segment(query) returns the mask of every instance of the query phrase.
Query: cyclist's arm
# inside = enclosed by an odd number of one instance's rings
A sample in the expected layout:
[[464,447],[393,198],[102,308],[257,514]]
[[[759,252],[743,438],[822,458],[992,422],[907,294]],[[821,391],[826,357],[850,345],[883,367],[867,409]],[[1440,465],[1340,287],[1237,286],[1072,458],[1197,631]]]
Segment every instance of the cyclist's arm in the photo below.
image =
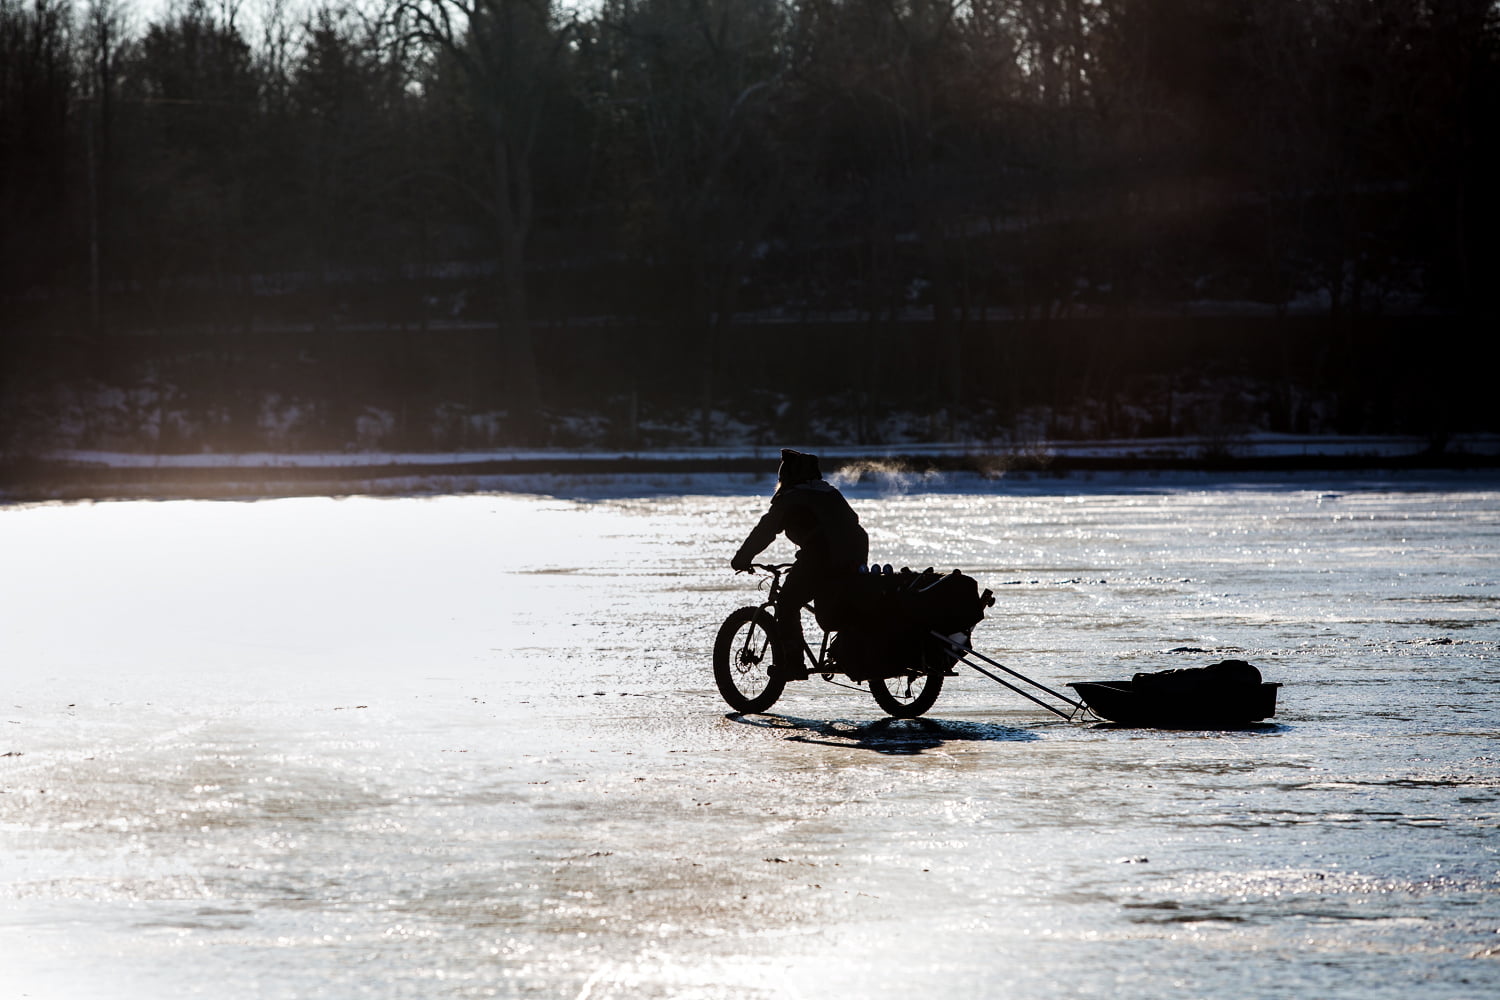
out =
[[733,562],[737,564],[748,563],[768,547],[784,527],[784,512],[779,505],[773,505],[750,533],[735,555]]

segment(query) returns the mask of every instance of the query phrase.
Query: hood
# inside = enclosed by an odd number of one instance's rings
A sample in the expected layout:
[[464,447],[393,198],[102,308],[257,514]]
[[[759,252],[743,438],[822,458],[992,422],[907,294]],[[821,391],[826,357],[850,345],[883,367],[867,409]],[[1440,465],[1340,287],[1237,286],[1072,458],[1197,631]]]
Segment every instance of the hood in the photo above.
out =
[[778,473],[778,482],[780,486],[792,486],[800,483],[822,479],[817,456],[784,448],[781,452],[781,461]]

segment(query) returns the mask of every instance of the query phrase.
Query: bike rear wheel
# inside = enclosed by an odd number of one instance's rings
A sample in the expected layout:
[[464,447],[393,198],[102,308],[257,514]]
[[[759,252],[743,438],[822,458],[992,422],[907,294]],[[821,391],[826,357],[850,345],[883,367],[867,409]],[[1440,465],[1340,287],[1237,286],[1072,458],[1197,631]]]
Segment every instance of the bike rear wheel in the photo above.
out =
[[941,691],[945,674],[939,670],[931,673],[910,673],[891,678],[875,678],[870,681],[870,690],[877,704],[891,716],[899,718],[914,718],[922,715],[932,707]]
[[735,710],[742,713],[758,713],[766,711],[778,700],[785,687],[785,681],[775,675],[775,618],[763,608],[743,607],[731,613],[720,628],[715,641],[713,656],[714,677],[722,697]]

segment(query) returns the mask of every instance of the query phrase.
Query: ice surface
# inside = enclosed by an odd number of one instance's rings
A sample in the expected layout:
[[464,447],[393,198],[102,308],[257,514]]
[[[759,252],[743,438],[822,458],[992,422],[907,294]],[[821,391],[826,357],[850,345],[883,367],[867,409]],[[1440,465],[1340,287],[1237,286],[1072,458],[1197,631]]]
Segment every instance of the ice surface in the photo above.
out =
[[875,477],[848,486],[882,563],[966,568],[1000,596],[974,645],[1051,685],[1241,656],[1284,684],[1276,727],[1241,733],[1172,733],[1069,725],[975,675],[953,681],[927,720],[885,720],[868,695],[815,682],[793,686],[769,716],[729,717],[708,676],[708,646],[725,613],[757,598],[752,581],[729,573],[726,558],[765,505],[766,481],[546,477],[516,493],[424,498],[79,504],[0,509],[0,656],[7,668],[0,729],[0,997],[66,998],[824,997],[1482,997],[1500,988],[1499,755],[1500,481],[1469,476],[1217,480],[1194,476],[991,483]]

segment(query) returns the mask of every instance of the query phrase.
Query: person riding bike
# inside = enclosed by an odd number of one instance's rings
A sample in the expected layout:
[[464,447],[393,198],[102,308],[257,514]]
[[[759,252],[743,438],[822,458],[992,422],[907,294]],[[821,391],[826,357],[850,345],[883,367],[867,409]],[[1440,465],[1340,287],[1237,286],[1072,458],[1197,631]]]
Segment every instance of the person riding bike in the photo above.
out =
[[754,559],[782,532],[798,547],[795,563],[782,583],[775,607],[779,637],[777,661],[779,672],[786,676],[806,676],[802,666],[803,632],[800,611],[806,603],[835,595],[842,586],[851,582],[868,558],[868,537],[857,516],[839,490],[822,479],[817,456],[783,448],[778,473],[778,483],[769,508],[730,561],[735,572],[750,571]]

